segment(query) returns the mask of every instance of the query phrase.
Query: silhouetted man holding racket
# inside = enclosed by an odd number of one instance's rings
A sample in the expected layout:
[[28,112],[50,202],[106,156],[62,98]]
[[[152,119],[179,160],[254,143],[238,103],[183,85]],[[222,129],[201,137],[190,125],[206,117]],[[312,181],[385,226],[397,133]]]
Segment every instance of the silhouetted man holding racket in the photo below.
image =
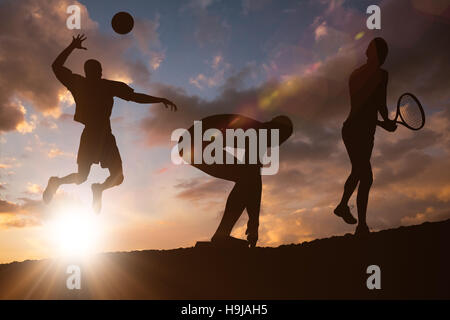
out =
[[121,184],[124,179],[120,154],[114,136],[111,131],[110,118],[115,97],[139,103],[163,103],[166,107],[176,111],[175,104],[164,98],[160,98],[138,93],[123,82],[102,79],[102,65],[96,60],[87,60],[84,65],[85,77],[71,72],[64,64],[68,57],[74,49],[87,49],[81,45],[86,38],[82,35],[78,35],[67,48],[63,50],[52,64],[52,68],[57,78],[72,94],[76,104],[74,120],[85,125],[81,138],[77,157],[78,171],[61,178],[57,177],[51,177],[43,194],[43,200],[48,204],[61,184],[80,184],[87,180],[91,165],[99,162],[102,168],[108,168],[110,175],[103,183],[92,184],[93,200],[93,205],[95,212],[99,213],[101,209],[101,202],[102,192],[107,189]]
[[[349,83],[351,103],[350,114],[343,124],[342,135],[352,166],[352,170],[344,186],[344,192],[340,203],[333,212],[349,224],[356,224],[357,220],[352,215],[348,206],[348,201],[359,183],[357,198],[358,224],[355,234],[361,236],[369,234],[369,229],[366,223],[366,215],[369,192],[372,184],[373,178],[370,160],[372,152],[376,127],[378,125],[391,132],[395,131],[397,127],[395,121],[388,118],[388,110],[386,104],[386,95],[388,79],[388,72],[380,67],[387,57],[388,47],[384,39],[375,37],[370,43],[366,51],[367,63],[354,71],[350,77]],[[378,112],[384,120],[378,121]]]

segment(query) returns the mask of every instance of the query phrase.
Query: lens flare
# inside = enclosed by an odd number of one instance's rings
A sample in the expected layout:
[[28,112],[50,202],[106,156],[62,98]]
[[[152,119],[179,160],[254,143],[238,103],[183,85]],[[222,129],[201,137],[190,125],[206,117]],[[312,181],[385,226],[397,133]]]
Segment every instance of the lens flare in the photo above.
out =
[[61,210],[49,224],[51,232],[51,237],[58,255],[66,257],[82,257],[96,252],[99,245],[101,232],[99,216],[92,213],[92,211],[79,207],[72,207]]

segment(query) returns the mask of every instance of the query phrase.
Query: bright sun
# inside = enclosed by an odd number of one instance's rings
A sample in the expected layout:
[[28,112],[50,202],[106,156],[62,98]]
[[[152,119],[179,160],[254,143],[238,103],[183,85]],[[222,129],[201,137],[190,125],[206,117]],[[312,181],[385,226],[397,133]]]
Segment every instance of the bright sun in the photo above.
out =
[[85,256],[95,252],[99,244],[101,228],[100,227],[100,218],[89,210],[73,206],[60,211],[49,224],[52,240],[56,248],[59,255],[67,257],[80,256]]

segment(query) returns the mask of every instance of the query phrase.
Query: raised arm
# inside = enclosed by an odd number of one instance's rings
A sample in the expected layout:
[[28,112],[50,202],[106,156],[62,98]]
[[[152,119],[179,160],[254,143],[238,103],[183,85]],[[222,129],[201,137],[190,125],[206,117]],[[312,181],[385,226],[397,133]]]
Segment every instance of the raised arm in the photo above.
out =
[[145,94],[139,93],[132,93],[130,101],[133,101],[137,103],[148,104],[158,103],[162,103],[164,104],[166,108],[169,108],[173,111],[177,111],[177,107],[173,102],[169,100],[164,98],[156,97]]
[[65,79],[67,74],[71,74],[71,72],[68,68],[64,67],[64,63],[65,63],[68,57],[72,52],[75,48],[87,50],[86,48],[82,46],[82,42],[87,38],[82,35],[77,35],[77,37],[73,37],[71,44],[60,53],[54,61],[52,65],[52,69],[58,79],[64,84]]

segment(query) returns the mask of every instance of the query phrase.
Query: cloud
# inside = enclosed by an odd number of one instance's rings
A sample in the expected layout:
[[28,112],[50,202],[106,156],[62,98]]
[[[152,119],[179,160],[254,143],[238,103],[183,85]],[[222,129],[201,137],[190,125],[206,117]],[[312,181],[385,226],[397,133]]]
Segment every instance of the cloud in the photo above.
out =
[[[150,67],[154,70],[158,69],[164,60],[165,58],[165,51],[161,48],[162,46],[159,37],[158,29],[160,25],[160,18],[158,14],[154,20],[142,19],[136,19],[133,34],[136,39],[137,45],[140,50],[149,61]],[[147,79],[149,76],[149,72],[146,75]],[[145,66],[142,70],[146,70]],[[141,83],[145,83],[143,80]]]
[[314,32],[316,41],[318,41],[322,38],[328,35],[328,31],[326,22],[324,21],[318,25],[315,29]]
[[217,194],[223,194],[230,188],[231,184],[227,181],[208,178],[195,178],[188,181],[184,181],[174,186],[179,191],[176,196],[184,200],[195,201],[199,201],[207,199],[217,199]]
[[29,182],[27,184],[27,188],[26,193],[32,195],[42,195],[43,191],[44,191],[42,187],[40,185]]
[[[394,135],[378,129],[372,161],[375,179],[369,204],[368,222],[373,229],[381,229],[430,220],[444,219],[450,217],[450,170],[448,159],[450,148],[450,82],[447,52],[450,52],[450,43],[441,39],[448,29],[448,21],[442,15],[430,14],[418,9],[409,1],[382,1],[383,26],[381,31],[366,31],[362,36],[355,38],[360,31],[365,16],[344,6],[342,1],[328,2],[314,30],[321,26],[327,29],[312,34],[314,42],[311,48],[280,44],[277,55],[272,55],[267,63],[278,77],[272,77],[260,86],[248,89],[225,87],[220,95],[212,101],[205,101],[195,96],[189,96],[182,90],[166,85],[159,85],[158,91],[178,103],[180,110],[177,116],[158,110],[142,121],[142,128],[146,134],[149,145],[170,145],[170,132],[177,127],[186,128],[207,115],[226,113],[239,113],[263,121],[270,120],[274,115],[283,114],[290,116],[294,123],[294,134],[280,150],[280,170],[277,175],[263,178],[264,186],[261,219],[261,243],[274,245],[290,241],[294,242],[354,231],[333,215],[332,210],[339,200],[345,180],[350,171],[350,164],[340,136],[341,125],[349,110],[348,78],[351,72],[365,61],[365,50],[370,40],[377,36],[384,37],[391,48],[385,67],[391,73],[388,88],[388,103],[392,111],[398,96],[405,91],[414,92],[424,103],[427,115],[427,126],[419,132],[411,132],[401,126]],[[185,180],[177,185],[179,197],[194,204],[204,199],[224,199],[228,193],[227,182],[205,178]],[[330,47],[320,47],[324,41],[335,35],[339,35],[339,42]],[[222,213],[225,205],[225,201],[212,203],[209,211]],[[235,233],[244,236],[245,224],[241,222],[236,226]],[[294,61],[295,56],[303,58],[303,63]],[[351,203],[356,214],[353,199]],[[188,167],[183,170],[196,170]],[[293,59],[286,59],[291,54]]]
[[15,130],[18,125],[24,121],[24,116],[20,109],[15,105],[8,102],[4,100],[4,96],[0,88],[0,132],[5,131],[10,131]]
[[65,152],[63,151],[58,148],[54,147],[55,148],[52,148],[48,151],[47,156],[52,159],[52,158],[61,157],[68,157],[75,158],[75,156],[73,153]]
[[[25,119],[25,114],[17,100],[29,103],[37,111],[47,116],[58,117],[61,113],[61,104],[66,101],[67,90],[58,82],[52,73],[51,64],[56,57],[70,42],[77,30],[71,31],[66,28],[67,6],[76,4],[81,8],[82,31],[87,37],[85,44],[88,50],[75,50],[68,60],[67,65],[75,72],[83,74],[82,68],[84,61],[90,58],[101,58],[105,76],[114,79],[128,79],[139,84],[148,84],[150,73],[148,66],[156,70],[164,59],[164,52],[161,48],[157,31],[159,24],[158,16],[154,21],[137,19],[134,34],[122,37],[119,42],[113,35],[101,34],[96,23],[92,20],[85,6],[76,1],[60,0],[26,0],[22,1],[1,1],[0,10],[0,131],[11,131],[16,129],[22,132],[31,132],[36,125]],[[125,57],[125,53],[131,47],[136,47],[144,57],[133,60]]]
[[[17,228],[25,228],[29,227],[40,226],[49,221],[55,216],[56,216],[64,209],[80,207],[80,200],[76,197],[69,194],[59,189],[49,205],[45,205],[41,199],[38,200],[27,197],[18,198],[15,202],[0,199],[0,229]],[[27,188],[23,193],[33,197],[42,195],[42,190],[41,186],[32,183],[28,183]]]
[[13,203],[3,200],[0,199],[0,213],[3,214],[18,212],[20,207]]
[[200,46],[203,47],[208,45],[217,47],[218,46],[222,46],[228,41],[230,36],[231,28],[227,21],[223,19],[219,16],[207,14],[202,14],[198,15],[197,26],[194,32],[194,36]]
[[258,71],[255,63],[249,63],[239,71],[231,73],[226,79],[222,87],[222,91],[238,91],[244,89],[246,84],[246,79],[256,79]]
[[[37,122],[37,115],[33,114],[35,115],[31,115],[29,122],[25,119],[16,125],[16,130],[22,134],[25,134],[33,132],[36,128]],[[18,104],[18,107],[24,116],[27,113],[25,108],[22,104]]]
[[217,1],[215,0],[190,0],[187,6],[188,7],[195,10],[205,10],[215,2]]
[[200,89],[204,89],[204,85],[208,85],[210,83],[209,80],[204,74],[201,73],[196,76],[189,79],[189,83],[195,86]]
[[8,169],[20,167],[22,166],[22,164],[17,158],[13,157],[2,157],[1,160],[0,165],[0,169]]
[[242,0],[242,11],[244,15],[246,15],[252,12],[256,12],[263,9],[269,5],[272,1],[273,0]]
[[209,76],[207,76],[201,73],[189,79],[189,83],[190,83],[200,89],[204,89],[206,87],[217,87],[221,85],[225,80],[225,75],[232,66],[228,63],[224,62],[224,57],[220,54],[218,54],[213,57],[212,61],[208,63],[211,69],[211,72]]
[[[43,112],[58,108],[57,94],[60,88],[57,82],[48,80],[54,79],[49,66],[57,53],[56,50],[62,47],[64,34],[68,43],[70,33],[64,27],[67,16],[65,9],[69,2],[43,1],[26,1],[18,2],[6,1],[1,3],[0,18],[0,33],[7,36],[1,36],[0,55],[0,72],[2,76],[0,87],[2,100],[0,108],[11,108],[12,99],[18,97],[22,100],[32,101],[35,108]],[[12,130],[11,126],[3,126],[3,130]],[[87,17],[87,12],[83,9],[81,14]],[[22,116],[16,125],[23,120],[23,111]],[[16,106],[16,110],[20,111],[20,107]],[[85,27],[89,30],[89,24]]]
[[20,199],[21,203],[15,203],[0,199],[0,229],[17,228],[22,228],[27,227],[36,226],[41,224],[41,219],[40,215],[34,213],[41,207],[40,202],[25,198]]
[[187,4],[180,7],[179,13],[183,15],[190,14],[192,15],[194,19],[193,36],[196,42],[202,47],[220,47],[227,43],[230,37],[231,28],[227,21],[220,16],[212,13],[208,9],[215,3],[219,1],[215,0],[190,0]]
[[[373,161],[375,180],[369,205],[369,223],[372,228],[386,228],[428,220],[449,217],[450,185],[448,157],[450,150],[450,86],[448,55],[450,43],[442,37],[448,33],[448,9],[407,1],[398,0],[381,2],[383,17],[381,32],[365,30],[365,14],[350,8],[341,1],[317,1],[323,10],[297,42],[269,41],[267,59],[262,67],[267,71],[268,80],[253,88],[244,88],[243,81],[251,72],[251,67],[243,68],[227,78],[228,74],[220,75],[220,81],[209,81],[224,64],[223,55],[216,55],[210,62],[210,71],[192,77],[199,86],[217,85],[222,90],[218,97],[208,102],[181,89],[167,84],[153,84],[158,94],[174,101],[180,108],[178,113],[171,113],[161,108],[149,108],[149,114],[139,123],[148,146],[172,146],[170,135],[174,129],[190,127],[194,121],[213,114],[239,113],[264,122],[279,114],[286,114],[294,121],[295,133],[282,147],[280,170],[277,175],[263,178],[264,185],[260,232],[261,244],[277,245],[283,242],[294,242],[354,231],[331,213],[337,203],[350,167],[340,135],[340,128],[349,110],[348,78],[352,70],[364,62],[366,45],[375,36],[385,37],[391,49],[385,68],[390,71],[389,105],[393,106],[400,93],[411,90],[423,101],[427,114],[427,126],[419,132],[409,132],[403,127],[394,134],[377,132]],[[71,103],[65,96],[65,90],[52,76],[49,66],[58,52],[67,45],[72,33],[64,29],[66,14],[54,1],[37,6],[33,1],[2,2],[0,13],[1,34],[12,34],[0,39],[0,71],[3,76],[0,82],[0,131],[13,130],[24,120],[30,122],[15,101],[32,101],[33,107],[45,114],[58,114],[61,103]],[[101,57],[108,75],[148,86],[149,74],[148,65],[155,69],[165,57],[157,33],[160,20],[141,24],[144,32],[139,35],[139,22],[136,37],[130,35],[113,42],[109,36],[99,34],[94,22],[87,28],[88,52],[75,52],[68,64],[79,72],[86,57]],[[210,178],[204,175],[199,178],[183,178],[182,173],[197,172],[193,167],[176,168],[181,174],[174,186],[177,200],[190,202],[179,211],[207,210],[217,217],[221,215],[231,183]],[[203,46],[223,46],[230,37],[231,28],[223,18],[209,13],[213,1],[193,1],[190,9],[199,23],[193,28],[193,36]],[[127,61],[122,54],[135,44],[145,59]],[[1,203],[10,216],[25,210],[25,204]],[[235,231],[243,236],[245,224],[240,222]],[[299,10],[290,14],[294,20],[300,14]],[[70,117],[61,112],[61,120]],[[10,222],[9,226],[27,224]],[[59,155],[62,151],[56,149],[52,154]],[[36,207],[34,212],[45,212]],[[33,38],[41,39],[35,45]],[[12,165],[2,160],[7,167]]]

